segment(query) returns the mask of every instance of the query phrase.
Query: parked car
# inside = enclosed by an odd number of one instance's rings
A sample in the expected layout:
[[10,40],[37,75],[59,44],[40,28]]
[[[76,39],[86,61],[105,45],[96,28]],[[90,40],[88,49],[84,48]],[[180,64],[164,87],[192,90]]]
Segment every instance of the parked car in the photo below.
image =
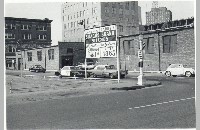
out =
[[[106,77],[110,77],[111,79],[116,78],[118,77],[118,73],[117,68],[113,65],[97,65],[94,69],[86,71],[88,72],[94,77],[99,77],[97,76]],[[120,70],[120,75],[123,79],[125,76],[128,72],[129,71]]]
[[46,71],[47,70],[40,65],[34,65],[30,67],[29,70],[29,71],[39,73],[37,72],[41,72],[45,73]]
[[172,76],[174,77],[183,75],[187,77],[194,76],[195,74],[195,70],[191,68],[186,68],[184,65],[180,64],[171,64],[167,69],[165,72],[165,75],[169,77]]
[[[85,75],[85,71],[81,69],[79,68],[81,67],[75,66],[65,66],[60,70],[61,71],[56,73],[55,71],[55,75],[58,75],[59,73],[60,78],[65,77],[74,77],[72,76],[84,77]],[[87,73],[87,76],[89,76],[89,73]]]
[[[96,68],[95,67],[94,63],[92,62],[87,62],[86,69],[88,70]],[[85,69],[85,63],[81,63],[77,66],[81,68],[79,69]]]

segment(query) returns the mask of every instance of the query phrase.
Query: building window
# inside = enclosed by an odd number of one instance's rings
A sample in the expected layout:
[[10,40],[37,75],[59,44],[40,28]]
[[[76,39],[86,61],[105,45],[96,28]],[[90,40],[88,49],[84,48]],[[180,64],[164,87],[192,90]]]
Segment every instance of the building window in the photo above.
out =
[[5,24],[5,29],[16,29],[16,25],[14,24]]
[[116,8],[114,7],[112,7],[112,13],[115,14],[116,14]]
[[87,24],[89,24],[89,17],[87,20]]
[[123,26],[121,25],[119,25],[119,32],[123,32]]
[[23,36],[23,39],[31,39],[31,34],[23,34],[22,38]]
[[6,52],[15,52],[16,50],[14,47],[10,46],[8,46],[8,48]]
[[15,34],[10,33],[6,33],[5,35],[5,39],[15,39]]
[[125,9],[129,10],[129,2],[126,2],[125,7]]
[[50,49],[49,48],[48,53],[49,60],[54,60],[54,49]]
[[27,30],[31,29],[31,26],[29,25],[21,25],[21,29],[23,30]]
[[38,61],[42,61],[42,51],[37,51],[37,55]]
[[64,24],[64,29],[66,29],[66,24]]
[[47,27],[43,25],[37,25],[36,30],[41,31],[46,31],[47,29]]
[[108,13],[109,9],[108,11],[108,7],[105,7],[105,13]]
[[70,16],[68,14],[68,20],[70,20]]
[[46,40],[47,39],[46,35],[37,35],[37,39],[42,40]]
[[119,9],[119,14],[123,15],[123,9]]
[[166,36],[163,36],[163,53],[172,53],[177,51],[177,35],[170,35]]
[[71,29],[73,26],[73,22],[71,22]]
[[135,55],[136,54],[135,51],[134,41],[132,40],[126,40],[128,41],[123,41],[123,46],[125,55]]
[[80,18],[82,14],[82,11],[80,11]]
[[32,61],[32,52],[27,52],[28,61]]
[[79,16],[79,12],[77,12],[77,19]]
[[145,51],[145,54],[154,54],[154,38],[152,37],[148,37],[150,38],[144,38],[143,41],[145,44],[145,49],[144,47]]

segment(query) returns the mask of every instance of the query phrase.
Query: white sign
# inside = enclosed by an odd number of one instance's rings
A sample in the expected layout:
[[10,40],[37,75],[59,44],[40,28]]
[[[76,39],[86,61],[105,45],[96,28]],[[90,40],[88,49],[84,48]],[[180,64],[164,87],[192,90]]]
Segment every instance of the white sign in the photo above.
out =
[[86,58],[93,58],[110,57],[117,57],[116,46],[116,34],[117,28],[116,30],[116,25],[110,25],[112,26],[107,26],[98,28],[90,29],[85,30],[84,34],[85,36],[86,54]]
[[143,58],[142,53],[142,51],[140,49],[138,52],[138,58],[141,59]]

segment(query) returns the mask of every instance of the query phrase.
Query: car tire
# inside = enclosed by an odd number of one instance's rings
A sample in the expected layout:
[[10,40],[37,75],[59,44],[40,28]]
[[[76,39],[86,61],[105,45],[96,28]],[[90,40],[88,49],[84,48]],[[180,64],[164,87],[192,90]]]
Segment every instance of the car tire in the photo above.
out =
[[114,75],[112,73],[109,75],[111,79],[114,79]]
[[97,78],[97,75],[95,74],[93,74],[93,78]]
[[177,77],[177,75],[172,75],[173,77]]
[[172,76],[171,75],[171,72],[169,71],[168,71],[164,74],[168,77]]
[[191,75],[191,72],[187,71],[186,73],[185,71],[185,76],[187,77],[191,77],[192,73]]
[[34,72],[38,73],[40,71],[37,70]]
[[62,75],[59,75],[59,78],[62,78]]

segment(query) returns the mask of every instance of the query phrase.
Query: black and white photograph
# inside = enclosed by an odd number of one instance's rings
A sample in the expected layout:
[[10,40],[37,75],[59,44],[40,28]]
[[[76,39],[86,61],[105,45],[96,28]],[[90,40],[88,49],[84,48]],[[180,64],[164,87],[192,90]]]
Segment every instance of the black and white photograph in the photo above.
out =
[[12,130],[19,129],[31,130],[36,129],[44,130],[49,129],[159,129],[196,129],[196,13],[196,0],[140,1],[120,0],[93,1],[85,0],[81,1],[63,0],[4,0],[4,77],[5,111],[6,111],[4,119],[5,123],[4,129]]

